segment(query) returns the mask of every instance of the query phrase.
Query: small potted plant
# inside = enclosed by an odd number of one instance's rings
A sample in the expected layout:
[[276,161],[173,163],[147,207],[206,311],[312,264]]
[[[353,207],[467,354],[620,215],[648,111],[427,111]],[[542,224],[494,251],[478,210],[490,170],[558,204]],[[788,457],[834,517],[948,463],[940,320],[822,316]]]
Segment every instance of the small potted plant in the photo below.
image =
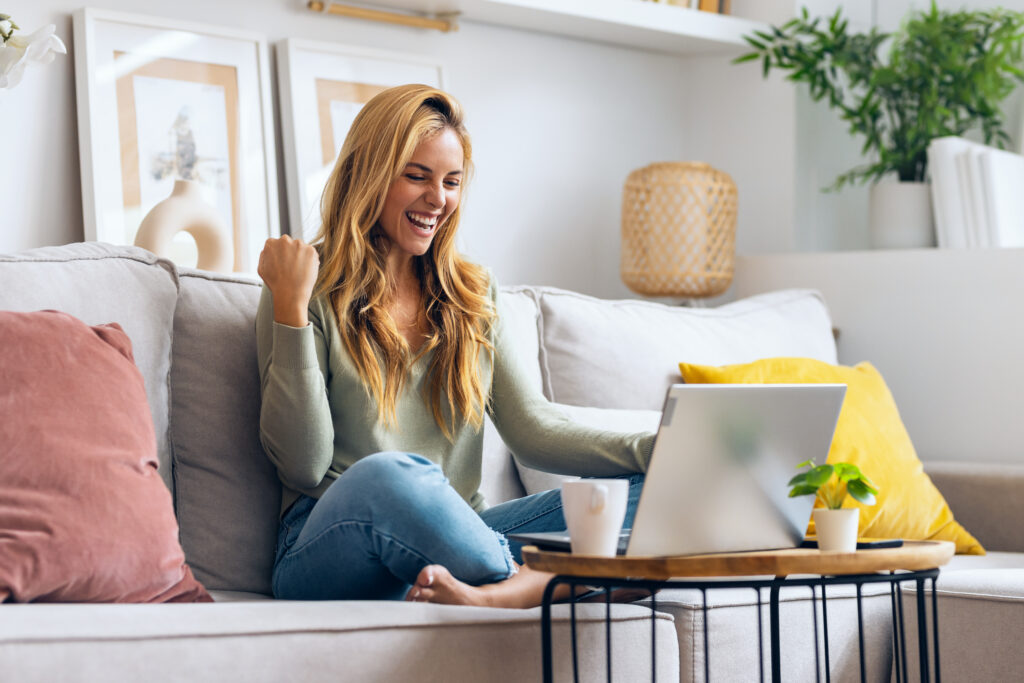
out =
[[849,463],[824,464],[817,467],[813,459],[801,463],[798,468],[809,468],[795,476],[787,483],[790,488],[789,497],[814,495],[824,504],[825,508],[816,508],[813,512],[819,550],[826,551],[852,552],[856,550],[859,515],[859,508],[842,508],[847,495],[866,505],[874,505],[878,491],[857,466]]

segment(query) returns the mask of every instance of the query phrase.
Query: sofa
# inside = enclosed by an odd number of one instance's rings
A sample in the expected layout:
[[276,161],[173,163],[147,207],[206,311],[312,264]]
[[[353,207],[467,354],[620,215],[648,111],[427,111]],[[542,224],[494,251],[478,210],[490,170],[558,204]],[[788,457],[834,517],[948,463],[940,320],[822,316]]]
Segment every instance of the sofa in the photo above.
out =
[[[139,248],[78,242],[0,257],[0,311],[61,310],[91,324],[118,322],[130,337],[155,428],[161,476],[170,491],[186,561],[216,601],[211,604],[0,604],[0,681],[320,681],[495,681],[540,679],[540,609],[515,610],[372,601],[330,602],[280,602],[269,596],[281,487],[258,439],[259,389],[253,323],[261,284],[250,278],[180,268]],[[674,307],[652,302],[603,300],[549,287],[503,287],[500,310],[534,383],[573,419],[609,427],[654,428],[666,387],[678,379],[677,361],[720,365],[776,356],[805,356],[836,363],[832,325],[825,302],[812,290],[775,291],[710,309]],[[1024,652],[1015,644],[1024,626],[1024,525],[1024,499],[1017,494],[1024,481],[1024,467],[967,463],[927,463],[928,471],[958,518],[989,550],[987,556],[955,557],[938,581],[942,669],[946,680],[1010,680],[1024,670]],[[653,623],[657,681],[704,681],[705,666],[716,681],[759,680],[757,600],[752,591],[725,589],[708,593],[707,627],[710,661],[704,662],[704,619],[699,592],[662,591]],[[610,611],[614,636],[611,655],[615,680],[650,680],[652,620],[645,604],[615,604]],[[784,680],[815,680],[811,603],[806,591],[791,590],[780,598]],[[521,467],[487,422],[481,491],[492,505],[550,484],[550,475]],[[828,602],[831,681],[859,680],[856,600],[851,591],[835,591]],[[863,616],[869,680],[887,680],[893,671],[890,593],[865,589]],[[580,680],[604,680],[604,604],[580,604],[576,610]],[[572,680],[568,605],[553,608],[554,667],[557,680]],[[904,591],[907,610],[914,609],[913,591]]]

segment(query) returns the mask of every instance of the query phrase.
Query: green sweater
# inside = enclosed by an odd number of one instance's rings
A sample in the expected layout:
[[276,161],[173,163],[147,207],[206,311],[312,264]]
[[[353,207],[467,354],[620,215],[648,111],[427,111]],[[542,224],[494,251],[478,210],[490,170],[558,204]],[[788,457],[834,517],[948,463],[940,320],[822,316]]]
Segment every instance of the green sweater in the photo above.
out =
[[[396,428],[378,422],[377,404],[364,387],[343,343],[333,310],[324,296],[311,300],[308,326],[299,329],[274,322],[271,293],[264,285],[256,318],[257,346],[262,398],[260,421],[261,441],[284,486],[283,511],[302,493],[318,498],[347,468],[366,455],[388,450],[417,453],[440,465],[455,490],[478,512],[486,507],[480,488],[483,431],[465,423],[458,424],[452,442],[447,439],[437,424],[423,390],[430,357],[426,355],[413,364],[396,405]],[[649,433],[619,434],[576,425],[528,383],[509,331],[503,326],[497,286],[492,277],[489,294],[499,313],[490,340],[494,347],[493,368],[489,354],[482,353],[480,372],[490,390],[489,414],[504,441],[522,464],[545,471],[588,476],[611,476],[646,471],[655,435]]]

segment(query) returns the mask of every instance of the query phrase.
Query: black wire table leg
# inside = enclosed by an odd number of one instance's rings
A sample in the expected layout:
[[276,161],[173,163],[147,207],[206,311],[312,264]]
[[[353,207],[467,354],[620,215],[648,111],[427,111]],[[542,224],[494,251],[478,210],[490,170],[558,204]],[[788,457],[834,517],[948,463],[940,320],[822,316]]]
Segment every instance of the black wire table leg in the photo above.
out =
[[706,589],[701,588],[702,598],[702,611],[703,633],[704,663],[704,679],[705,683],[709,683],[710,679],[709,650],[709,644],[708,639],[709,635],[708,620],[707,593]]
[[578,657],[577,638],[576,603],[576,590],[578,583],[574,581],[570,583],[570,623],[573,676],[574,683],[579,683]]
[[759,679],[760,683],[764,683],[763,634],[763,621],[761,609],[762,605],[761,598],[761,591],[759,586],[754,588],[757,595],[756,608],[757,612],[758,634],[758,661]]
[[770,602],[769,606],[770,624],[770,639],[772,675],[772,683],[782,683],[781,670],[780,634],[779,601],[779,590],[778,578],[770,585]]
[[817,613],[816,596],[816,589],[814,585],[810,585],[811,593],[812,621],[813,628],[812,633],[814,643],[815,663],[815,679],[816,683],[820,683],[820,660],[818,638]]
[[907,650],[905,636],[905,616],[903,606],[901,582],[896,583],[899,624],[898,630],[900,647],[902,654],[902,675],[903,681],[909,683],[908,674],[908,664],[909,654]]
[[[891,609],[893,626],[892,631],[893,663],[893,670],[895,674],[895,683],[903,683],[900,666],[901,655],[899,650],[898,627],[898,617],[896,599],[896,581],[890,584]],[[890,572],[891,576],[895,572]]]
[[611,596],[612,588],[609,586],[605,586],[605,603],[606,607],[605,614],[606,642],[606,679],[608,683],[612,682],[612,647],[611,624]]
[[822,610],[823,636],[825,660],[825,671],[826,683],[830,683],[831,679],[830,670],[830,656],[828,630],[827,603],[826,586],[822,582]]
[[864,637],[862,593],[862,584],[858,582],[856,585],[856,596],[858,625],[859,658],[861,683],[867,683],[866,670],[866,658]]
[[559,582],[557,576],[549,581],[545,589],[542,600],[541,613],[542,648],[542,674],[544,683],[553,683],[552,646],[551,619],[551,606],[554,589]]
[[651,643],[651,660],[652,664],[651,671],[651,679],[652,683],[655,683],[656,679],[656,611],[657,605],[656,590],[651,588],[651,602],[652,620]]
[[927,638],[927,619],[924,594],[924,579],[918,578],[916,581],[916,591],[917,613],[920,667],[921,683],[928,683],[929,679],[928,645]]
[[932,578],[932,606],[933,628],[934,663],[935,667],[935,679],[936,683],[941,683],[939,648],[939,629],[937,599],[937,575]]

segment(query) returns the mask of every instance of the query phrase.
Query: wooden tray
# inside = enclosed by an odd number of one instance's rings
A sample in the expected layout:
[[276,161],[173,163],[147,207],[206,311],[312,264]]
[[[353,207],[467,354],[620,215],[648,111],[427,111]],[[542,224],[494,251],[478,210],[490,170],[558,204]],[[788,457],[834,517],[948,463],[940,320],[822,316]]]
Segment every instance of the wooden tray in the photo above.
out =
[[955,551],[955,544],[945,541],[905,541],[902,547],[864,550],[848,553],[821,552],[815,549],[793,549],[669,557],[601,557],[574,555],[564,552],[541,551],[535,546],[525,546],[522,551],[525,563],[533,569],[569,576],[622,577],[662,580],[691,577],[770,576],[785,576],[797,574],[826,575],[864,574],[895,570],[920,570],[936,568],[949,562]]

